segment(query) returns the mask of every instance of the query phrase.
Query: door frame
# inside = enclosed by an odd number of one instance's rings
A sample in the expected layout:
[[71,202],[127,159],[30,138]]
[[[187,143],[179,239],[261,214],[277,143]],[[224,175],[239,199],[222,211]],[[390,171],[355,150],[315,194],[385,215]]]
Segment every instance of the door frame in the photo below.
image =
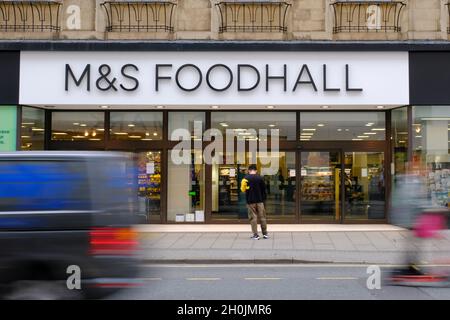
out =
[[[298,161],[299,171],[301,173],[301,152],[321,151],[324,152],[335,151],[340,153],[341,167],[341,184],[340,189],[341,193],[340,198],[341,201],[340,206],[340,219],[331,221],[324,219],[320,219],[308,220],[302,219],[301,204],[301,194],[299,194],[298,202],[299,212],[298,211],[299,223],[303,224],[314,223],[339,224],[373,224],[388,223],[388,218],[389,196],[391,179],[390,168],[390,160],[391,154],[389,146],[386,142],[386,140],[381,140],[377,141],[314,141],[304,142],[298,149],[297,157]],[[347,220],[345,217],[344,203],[345,205],[345,185],[342,183],[345,170],[345,152],[384,152],[384,170],[385,192],[385,219],[375,219]],[[300,174],[298,174],[298,186],[299,193],[301,188]]]

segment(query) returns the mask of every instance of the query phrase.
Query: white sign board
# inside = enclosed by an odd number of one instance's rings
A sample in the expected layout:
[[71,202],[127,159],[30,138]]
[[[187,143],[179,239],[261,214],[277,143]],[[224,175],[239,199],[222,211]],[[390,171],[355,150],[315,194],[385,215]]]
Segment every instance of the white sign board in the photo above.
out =
[[180,105],[186,106],[213,105],[265,106],[270,104],[295,108],[300,105],[405,105],[409,103],[408,52],[192,52],[41,52],[23,51],[21,55],[20,82],[20,104],[61,106],[68,105],[86,106],[115,105],[129,106]]

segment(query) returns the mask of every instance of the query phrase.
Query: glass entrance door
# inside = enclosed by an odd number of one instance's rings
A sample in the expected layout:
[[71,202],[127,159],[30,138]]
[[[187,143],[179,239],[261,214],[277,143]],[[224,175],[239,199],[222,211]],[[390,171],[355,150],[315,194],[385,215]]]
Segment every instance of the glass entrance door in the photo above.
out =
[[385,219],[385,199],[386,193],[384,165],[384,152],[345,152],[344,156],[345,160],[345,168],[344,181],[345,187],[344,220],[364,220]]
[[[254,163],[250,158],[250,153],[242,154],[235,154],[235,163],[219,164],[212,165],[212,218],[216,220],[233,219],[248,220],[248,213],[245,194],[240,191],[241,182],[247,173],[248,165],[253,163],[257,165],[258,173],[264,180],[266,187],[266,192],[267,198],[265,203],[267,218],[279,221],[286,221],[295,219],[297,210],[296,203],[296,152],[283,151],[265,156],[259,155]],[[242,158],[242,163],[238,163],[238,158]]]
[[335,151],[309,151],[307,152],[301,152],[301,195],[300,208],[302,221],[309,220],[324,220],[328,222],[336,221],[340,221],[341,213],[341,152]]

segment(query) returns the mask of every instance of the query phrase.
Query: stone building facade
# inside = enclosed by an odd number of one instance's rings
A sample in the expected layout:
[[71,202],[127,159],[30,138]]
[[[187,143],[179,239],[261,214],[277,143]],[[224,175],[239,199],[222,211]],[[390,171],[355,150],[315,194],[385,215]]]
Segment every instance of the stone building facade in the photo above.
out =
[[448,40],[449,16],[448,0],[351,1],[343,0],[262,0],[255,1],[215,0],[164,0],[152,1],[148,0],[136,1],[112,0],[59,0],[47,1],[41,0],[25,1],[17,0],[0,3],[0,39],[109,40],[123,39],[137,40],[141,39],[158,40]]

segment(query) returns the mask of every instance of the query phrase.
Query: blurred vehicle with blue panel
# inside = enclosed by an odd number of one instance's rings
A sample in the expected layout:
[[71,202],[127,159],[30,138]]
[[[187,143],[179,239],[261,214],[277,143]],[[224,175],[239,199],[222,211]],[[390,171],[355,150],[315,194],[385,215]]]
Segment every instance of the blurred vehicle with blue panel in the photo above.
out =
[[[136,232],[132,229],[138,218],[136,214],[137,202],[136,170],[131,156],[123,153],[105,152],[26,152],[0,153],[0,283],[2,298],[13,299],[43,299],[100,298],[112,293],[121,288],[127,288],[139,285],[138,278],[139,245]],[[69,267],[79,270],[81,289],[69,289],[67,283],[70,276],[76,274]]]

